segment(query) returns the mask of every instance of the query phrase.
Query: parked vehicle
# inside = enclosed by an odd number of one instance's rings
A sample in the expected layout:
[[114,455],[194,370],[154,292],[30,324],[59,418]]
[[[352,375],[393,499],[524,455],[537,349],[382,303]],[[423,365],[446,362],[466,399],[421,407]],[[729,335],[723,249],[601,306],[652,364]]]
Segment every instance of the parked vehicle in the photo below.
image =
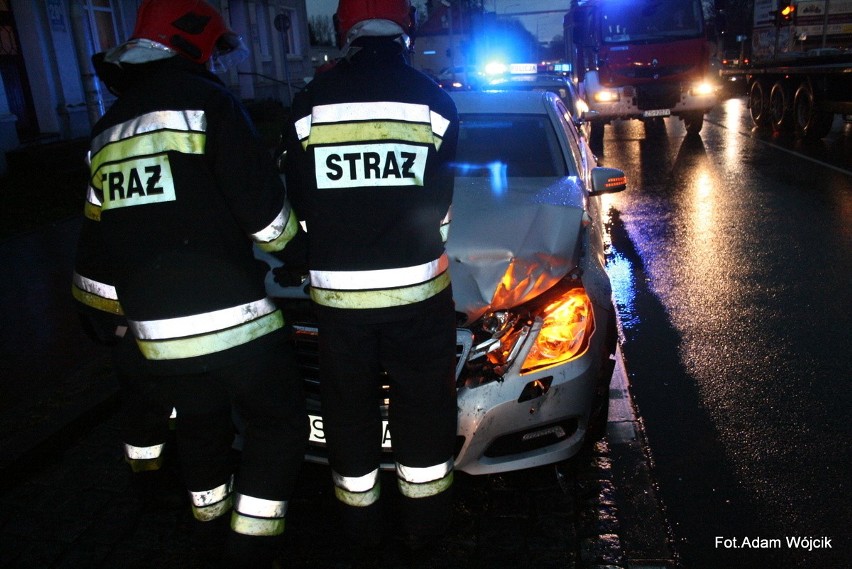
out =
[[[523,469],[569,459],[604,430],[617,335],[610,283],[605,268],[600,194],[622,191],[627,186],[622,170],[598,167],[585,139],[579,135],[563,100],[551,92],[510,91],[500,92],[452,92],[461,119],[452,222],[447,249],[458,320],[457,349],[458,438],[455,467],[469,474],[484,474]],[[267,280],[268,293],[277,299],[293,329],[293,338],[308,394],[311,431],[307,461],[326,462],[322,410],[318,392],[317,330],[305,284],[286,290]],[[392,468],[392,434],[387,429],[387,382],[383,382],[385,392],[376,395],[385,423],[383,468]],[[274,257],[257,255],[274,266]]]
[[656,119],[660,117],[677,116],[682,119],[689,133],[696,134],[702,129],[704,115],[717,104],[716,83],[710,72],[710,50],[705,29],[701,0],[664,0],[652,2],[639,2],[624,0],[573,0],[571,8],[564,18],[566,56],[582,96],[599,117],[591,123],[593,147],[601,145],[605,125],[617,119]]
[[[852,3],[823,0],[801,0],[793,3],[783,0],[757,0],[755,4],[750,63],[739,73],[744,72],[748,83],[748,104],[754,125],[761,127],[770,127],[777,132],[793,131],[802,138],[819,139],[829,134],[836,115],[843,115],[847,121],[852,121]],[[734,71],[723,69],[720,73],[724,78]]]

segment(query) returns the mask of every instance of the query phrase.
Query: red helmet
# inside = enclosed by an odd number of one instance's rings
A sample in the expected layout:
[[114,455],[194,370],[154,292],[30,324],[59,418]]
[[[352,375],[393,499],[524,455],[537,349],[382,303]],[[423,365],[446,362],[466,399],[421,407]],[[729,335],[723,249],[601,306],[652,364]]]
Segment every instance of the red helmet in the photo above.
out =
[[[414,33],[415,21],[414,11],[409,0],[340,0],[334,18],[335,29],[337,36],[338,47],[342,48],[358,37],[365,35],[381,36],[386,35],[405,35],[412,39]],[[371,21],[386,21],[377,25],[365,25],[364,22]]]
[[207,62],[215,52],[227,52],[239,46],[239,36],[229,29],[220,13],[213,6],[202,0],[144,0],[138,11],[135,27],[132,37],[136,39],[147,39],[163,45],[176,51],[194,62],[203,64]]

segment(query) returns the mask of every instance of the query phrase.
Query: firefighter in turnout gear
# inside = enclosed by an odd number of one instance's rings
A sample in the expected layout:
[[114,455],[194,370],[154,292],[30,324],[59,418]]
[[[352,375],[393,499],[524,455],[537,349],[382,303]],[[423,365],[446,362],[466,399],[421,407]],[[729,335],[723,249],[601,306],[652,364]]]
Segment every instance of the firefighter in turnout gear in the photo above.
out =
[[414,27],[413,13],[407,0],[340,0],[335,18],[343,58],[332,68],[320,73],[294,98],[287,134],[287,192],[307,225],[310,292],[318,317],[320,386],[324,428],[334,486],[345,531],[355,547],[375,547],[382,532],[379,502],[382,425],[380,410],[382,381],[389,383],[388,415],[397,483],[401,496],[402,536],[412,549],[433,541],[449,524],[457,418],[455,385],[456,321],[444,244],[453,189],[452,163],[457,146],[458,118],[454,103],[431,79],[406,64],[406,50]]
[[[160,505],[172,505],[175,501],[174,489],[180,487],[174,479],[176,464],[163,465],[167,445],[173,447],[174,412],[170,402],[162,400],[162,394],[145,380],[145,359],[139,351],[114,291],[114,279],[103,256],[105,250],[98,224],[85,218],[80,240],[88,243],[76,260],[72,291],[83,328],[87,335],[97,343],[108,347],[119,388],[119,397],[122,409],[120,426],[125,460],[134,475],[131,482],[143,501]],[[105,51],[92,56],[92,63],[101,82],[116,95],[121,92],[122,82],[129,70],[110,64],[104,65]],[[92,283],[100,283],[99,288],[93,288]]]
[[[75,299],[97,311],[123,315],[143,361],[145,379],[176,408],[178,457],[194,515],[206,528],[229,522],[227,554],[229,567],[271,565],[282,536],[287,505],[303,460],[308,427],[301,384],[285,333],[282,313],[266,295],[263,265],[254,259],[253,246],[288,259],[301,231],[271,157],[248,118],[246,110],[211,70],[226,64],[228,57],[240,51],[240,41],[213,7],[200,0],[145,0],[140,6],[132,39],[106,53],[103,63],[122,67],[120,96],[93,128],[90,145],[90,184],[78,249],[78,269],[74,281]],[[238,463],[234,460],[232,408],[244,424]]]

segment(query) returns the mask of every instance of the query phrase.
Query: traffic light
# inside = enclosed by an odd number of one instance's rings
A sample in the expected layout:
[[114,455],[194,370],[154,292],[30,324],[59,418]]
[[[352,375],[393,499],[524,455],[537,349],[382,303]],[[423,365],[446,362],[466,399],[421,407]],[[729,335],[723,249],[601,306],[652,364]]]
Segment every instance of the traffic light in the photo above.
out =
[[781,5],[776,12],[776,26],[786,26],[790,25],[794,22],[796,14],[796,5],[790,1]]

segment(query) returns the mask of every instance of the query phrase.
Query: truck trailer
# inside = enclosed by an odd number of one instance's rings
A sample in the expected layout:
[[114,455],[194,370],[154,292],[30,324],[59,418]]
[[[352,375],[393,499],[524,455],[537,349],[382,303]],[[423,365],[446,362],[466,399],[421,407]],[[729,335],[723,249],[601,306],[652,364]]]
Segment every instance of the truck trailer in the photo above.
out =
[[564,33],[567,59],[572,77],[581,95],[595,114],[591,122],[591,142],[593,147],[601,145],[605,125],[614,120],[635,119],[659,121],[661,117],[676,116],[683,120],[688,133],[697,134],[702,128],[704,115],[717,104],[717,79],[710,75],[710,44],[707,37],[701,0],[660,0],[639,2],[635,0],[572,0],[571,8],[564,18]]
[[744,73],[748,84],[748,107],[755,126],[769,128],[778,133],[792,132],[805,139],[821,139],[830,132],[836,115],[842,115],[846,121],[852,121],[852,0],[755,0],[750,63],[742,70],[720,70],[723,77],[731,73]]

